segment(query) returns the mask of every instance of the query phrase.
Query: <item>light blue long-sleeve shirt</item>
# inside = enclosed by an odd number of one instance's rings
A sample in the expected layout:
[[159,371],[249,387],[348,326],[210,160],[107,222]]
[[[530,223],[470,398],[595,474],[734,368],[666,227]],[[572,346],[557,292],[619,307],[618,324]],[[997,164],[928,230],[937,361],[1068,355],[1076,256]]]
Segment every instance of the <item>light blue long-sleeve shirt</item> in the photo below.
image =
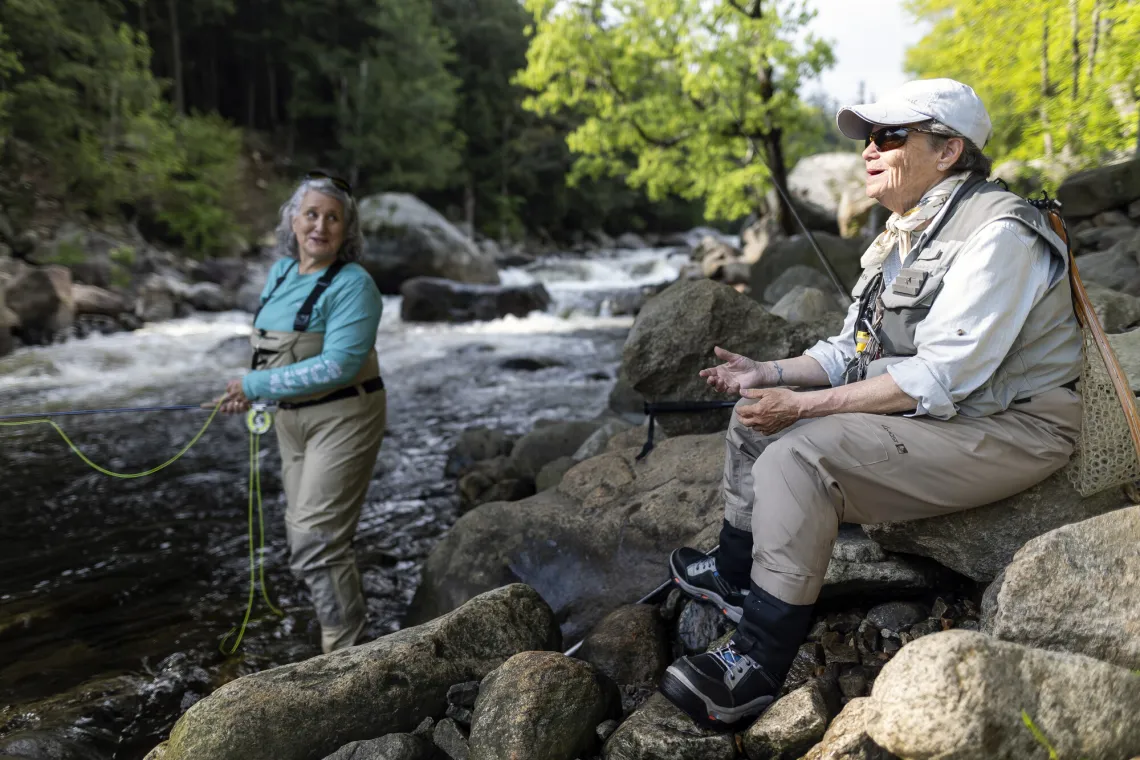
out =
[[[247,398],[255,400],[275,400],[324,392],[343,386],[357,374],[374,344],[383,306],[381,296],[371,276],[358,264],[348,263],[336,276],[314,306],[307,332],[324,333],[323,349],[320,355],[283,367],[252,371],[243,378],[243,390]],[[254,328],[275,331],[293,331],[295,317],[325,270],[300,275],[298,263],[290,259],[282,259],[272,267],[261,295],[262,300],[273,293],[256,318]],[[282,284],[274,291],[275,284],[288,267],[289,272]]]

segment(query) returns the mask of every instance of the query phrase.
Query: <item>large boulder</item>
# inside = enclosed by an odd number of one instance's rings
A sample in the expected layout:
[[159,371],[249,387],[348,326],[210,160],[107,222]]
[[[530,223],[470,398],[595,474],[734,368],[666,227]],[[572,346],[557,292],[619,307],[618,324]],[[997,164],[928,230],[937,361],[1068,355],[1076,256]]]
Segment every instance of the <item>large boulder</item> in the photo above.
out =
[[130,311],[130,307],[122,296],[116,293],[94,286],[74,284],[72,290],[76,315],[92,314],[114,317]]
[[456,322],[489,321],[507,316],[524,317],[534,311],[543,311],[551,304],[551,298],[541,283],[519,286],[483,285],[465,284],[433,277],[415,277],[402,283],[398,291],[403,297],[401,305],[401,319],[406,322]]
[[818,209],[836,219],[844,193],[848,191],[865,192],[866,169],[864,160],[858,152],[834,152],[813,155],[800,159],[788,176],[788,188],[792,196]]
[[1107,336],[1110,345],[1134,393],[1140,392],[1140,329],[1116,335],[1111,334]]
[[851,700],[830,724],[820,743],[810,749],[802,760],[898,760],[896,756],[874,743],[866,733],[866,727],[873,713],[870,698],[861,697]]
[[733,760],[738,754],[733,734],[714,732],[697,727],[690,718],[670,703],[660,694],[654,694],[646,703],[617,729],[604,745],[603,754],[604,760]]
[[[582,462],[568,471],[557,486],[520,501],[487,503],[461,517],[428,556],[406,623],[415,624],[448,612],[477,594],[507,583],[524,582],[537,590],[553,607],[568,640],[582,637],[612,611],[643,596],[664,580],[669,553],[682,544],[707,550],[716,544],[723,518],[723,432],[704,436],[680,436],[660,442],[644,460],[635,460],[644,441],[634,438],[631,445]],[[932,562],[885,553],[854,528],[845,527],[835,545],[823,592],[827,596],[929,588],[940,577]]]
[[1012,560],[1015,553],[1031,539],[1062,526],[1102,514],[1125,505],[1125,498],[1119,489],[1110,489],[1087,498],[1081,498],[1062,471],[1024,492],[989,505],[937,517],[864,526],[868,535],[887,550],[926,556],[977,581],[990,581]]
[[885,209],[874,200],[866,195],[865,187],[847,189],[841,198],[837,215],[837,219],[840,235],[845,238],[857,238],[864,234],[865,230],[872,226],[876,216],[884,216]]
[[72,281],[70,271],[60,265],[23,269],[5,285],[6,307],[18,317],[20,336],[26,344],[46,344],[51,342],[55,334],[70,327],[75,317],[75,306],[72,291]]
[[1075,259],[1077,270],[1082,282],[1090,283],[1131,295],[1140,295],[1140,266],[1137,262],[1137,254],[1140,250],[1140,236],[1118,243],[1107,250],[1081,255]]
[[324,760],[431,760],[431,749],[425,740],[411,734],[390,734],[379,739],[351,742],[325,758]]
[[589,633],[577,655],[581,659],[594,665],[615,682],[622,685],[656,685],[672,660],[666,622],[655,605],[631,604],[617,608]]
[[[815,288],[830,294],[834,294],[834,288],[826,274],[815,268],[802,265],[795,265],[783,271],[763,292],[762,301],[767,304],[777,304],[785,296],[799,287],[808,287]],[[761,294],[753,293],[752,297],[756,298]]]
[[1063,205],[1064,216],[1071,220],[1094,216],[1102,212],[1129,206],[1134,201],[1140,198],[1140,159],[1134,159],[1076,173],[1068,177],[1057,190],[1057,196]]
[[1086,283],[1086,289],[1094,307],[1094,311],[1106,333],[1121,333],[1140,324],[1140,298],[1103,287],[1094,283]]
[[792,323],[815,322],[822,320],[833,314],[842,315],[842,312],[837,305],[834,298],[824,291],[814,287],[799,286],[790,291],[779,300],[771,309],[772,314]]
[[615,684],[589,664],[552,652],[526,652],[514,656],[483,680],[474,709],[470,738],[471,760],[571,760],[591,754],[597,743],[596,728],[601,722],[621,717],[621,697]]
[[550,609],[533,590],[520,585],[512,585],[483,594],[452,613],[418,627],[405,629],[369,643],[239,678],[222,687],[189,709],[173,728],[169,741],[147,756],[153,760],[304,760],[324,757],[350,742],[411,731],[426,718],[443,714],[447,707],[447,692],[453,684],[479,680],[518,652],[561,649],[561,637]]
[[[807,237],[801,233],[790,237],[774,241],[765,249],[751,270],[750,286],[753,293],[763,293],[785,270],[797,265],[811,267],[826,275],[826,270]],[[846,294],[853,287],[861,272],[860,259],[867,246],[867,241],[863,238],[846,239],[826,233],[816,232],[813,237],[840,278]],[[836,293],[835,285],[831,284],[828,293]]]
[[[698,371],[718,363],[712,350],[716,346],[760,360],[778,360],[798,355],[834,330],[835,324],[812,323],[793,325],[767,313],[758,303],[727,286],[706,280],[695,280],[676,283],[648,302],[639,315],[627,338],[623,351],[621,374],[635,390],[649,401],[723,401],[726,397],[709,387]],[[723,431],[727,427],[730,409],[671,414],[659,416],[658,423],[670,435]]]
[[544,466],[566,456],[573,456],[586,441],[606,424],[600,420],[557,422],[538,425],[530,432],[520,438],[514,443],[509,456],[509,463],[513,471],[521,477],[534,480]]
[[954,630],[927,636],[908,644],[885,666],[876,681],[871,696],[873,713],[866,730],[875,743],[906,758],[940,758],[944,760],[1019,760],[1046,756],[1045,748],[1026,722],[1030,721],[1061,758],[1132,758],[1140,753],[1140,677],[1126,669],[1078,655],[1050,652],[1001,641],[977,632]]
[[383,294],[398,294],[402,283],[415,277],[431,277],[475,284],[499,284],[498,270],[493,258],[482,251],[439,213],[412,195],[399,193],[386,193],[366,197],[359,202],[361,226],[365,239],[365,253],[360,263],[369,271]]
[[1134,670],[1140,670],[1140,506],[1134,506],[1059,528],[1028,542],[1005,570],[990,629],[998,638],[1038,648],[1079,653]]

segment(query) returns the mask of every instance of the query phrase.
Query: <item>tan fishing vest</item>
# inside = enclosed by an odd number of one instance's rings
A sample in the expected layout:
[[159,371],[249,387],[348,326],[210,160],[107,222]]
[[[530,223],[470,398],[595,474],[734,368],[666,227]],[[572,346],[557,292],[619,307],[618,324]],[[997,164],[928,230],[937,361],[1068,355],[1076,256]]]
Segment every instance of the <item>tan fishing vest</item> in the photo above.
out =
[[[972,235],[986,224],[1001,219],[1016,219],[1037,233],[1048,245],[1052,259],[1049,289],[1028,315],[1025,324],[991,379],[958,403],[958,412],[967,416],[985,416],[1005,410],[1013,401],[1023,399],[1073,380],[1080,374],[1082,337],[1075,318],[1069,282],[1067,248],[1050,227],[1044,214],[1016,195],[976,176],[967,181],[933,232],[925,236],[891,286],[880,293],[884,312],[879,334],[882,345],[882,356],[869,364],[865,373],[868,378],[883,374],[888,366],[916,355],[915,333],[943,289],[941,282]],[[868,289],[881,273],[881,264],[865,269],[852,294],[858,301],[875,294]],[[986,304],[983,308],[1002,308],[1001,304]]]

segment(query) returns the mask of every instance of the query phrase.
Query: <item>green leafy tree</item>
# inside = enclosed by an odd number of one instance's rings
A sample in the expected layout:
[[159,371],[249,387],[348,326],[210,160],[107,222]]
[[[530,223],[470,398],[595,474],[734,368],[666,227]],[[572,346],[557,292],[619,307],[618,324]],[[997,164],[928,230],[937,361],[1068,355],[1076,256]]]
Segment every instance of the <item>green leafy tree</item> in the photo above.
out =
[[1140,96],[1140,64],[1135,52],[1140,33],[1140,4],[1132,0],[1044,0],[1034,3],[1011,3],[994,0],[909,0],[907,8],[918,19],[933,22],[932,31],[908,53],[907,67],[921,77],[949,76],[971,84],[987,104],[995,128],[990,150],[995,156],[1024,159],[1049,158],[1073,168],[1091,165],[1135,148],[1137,140],[1137,101]]
[[[797,97],[801,83],[834,62],[829,46],[804,31],[813,14],[805,4],[725,0],[526,0],[535,21],[527,67],[517,80],[535,93],[524,104],[540,115],[569,110],[585,119],[568,137],[569,146],[578,156],[572,177],[623,176],[631,186],[645,189],[650,199],[661,200],[671,194],[704,201],[711,218],[736,219],[761,206],[769,181],[785,185],[787,168],[807,147],[804,141],[794,142],[787,137],[812,131],[812,110]],[[781,222],[789,231],[793,222],[781,203]]]

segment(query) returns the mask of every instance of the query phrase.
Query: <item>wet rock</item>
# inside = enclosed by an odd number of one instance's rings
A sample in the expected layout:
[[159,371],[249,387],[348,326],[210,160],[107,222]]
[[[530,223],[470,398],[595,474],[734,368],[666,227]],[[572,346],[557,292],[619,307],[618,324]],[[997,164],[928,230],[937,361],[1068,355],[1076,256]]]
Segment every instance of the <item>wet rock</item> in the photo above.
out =
[[455,721],[449,718],[445,718],[437,723],[433,730],[433,743],[442,753],[452,760],[467,760],[471,756],[468,739],[463,730]]
[[838,612],[829,614],[825,619],[828,630],[842,634],[846,634],[857,630],[861,625],[863,621],[863,616],[856,612],[850,611],[845,612]]
[[446,708],[446,694],[453,684],[481,678],[518,651],[560,649],[562,640],[550,609],[531,588],[513,584],[481,595],[451,614],[417,627],[409,628],[362,645],[239,678],[194,705],[175,725],[163,760],[227,760],[236,756],[248,760],[305,760],[330,754],[345,742],[410,731],[426,717],[442,714]]
[[856,666],[841,673],[838,679],[838,686],[844,700],[849,701],[856,698],[866,696],[868,685],[868,679],[866,671],[862,667]]
[[731,623],[721,610],[711,603],[690,600],[682,611],[677,624],[677,638],[688,655],[706,651],[711,643],[727,633]]
[[623,685],[620,687],[621,697],[622,713],[624,717],[630,716],[644,705],[656,692],[656,688],[636,685]]
[[539,471],[535,479],[535,491],[538,492],[557,487],[566,473],[578,463],[573,457],[564,456],[544,465]]
[[866,726],[874,711],[869,698],[857,698],[848,703],[829,726],[820,743],[809,750],[802,760],[899,760],[896,756],[879,746],[867,735]]
[[1099,286],[1094,283],[1088,283],[1086,287],[1095,312],[1106,333],[1121,333],[1140,323],[1140,298]]
[[601,744],[604,744],[609,738],[615,732],[619,725],[617,720],[610,719],[605,721],[597,726],[596,731],[597,738]]
[[927,618],[927,610],[922,604],[915,602],[896,601],[878,605],[870,609],[867,614],[867,620],[875,627],[879,629],[886,629],[896,632],[903,630]]
[[592,751],[597,742],[596,728],[600,722],[620,716],[620,695],[615,685],[591,665],[553,652],[525,652],[514,656],[484,679],[475,708],[470,739],[471,757],[477,760],[484,758],[511,758],[515,760],[573,760]]
[[840,311],[833,298],[824,291],[814,287],[798,286],[786,294],[771,309],[772,314],[793,323],[802,322],[810,322],[822,319],[832,313],[836,313]]
[[182,299],[191,306],[199,311],[216,312],[224,311],[232,308],[232,302],[230,298],[220,286],[214,283],[202,282],[187,286],[182,294]]
[[499,284],[498,270],[492,257],[482,251],[439,213],[410,194],[385,193],[364,198],[359,202],[360,221],[365,240],[365,253],[360,262],[372,276],[383,294],[398,294],[402,283],[415,277],[442,278],[462,283]]
[[854,644],[854,635],[849,633],[845,639],[841,634],[834,632],[826,633],[821,641],[824,651],[825,660],[829,665],[836,664],[859,664],[860,660],[858,652]]
[[725,760],[733,760],[738,752],[733,735],[705,730],[695,725],[690,718],[671,704],[660,694],[654,694],[641,708],[622,724],[606,743],[603,749],[604,760]]
[[589,437],[605,425],[601,420],[558,422],[539,426],[518,440],[512,449],[510,456],[510,464],[520,477],[533,480],[544,466],[561,457],[573,455]]
[[666,622],[654,606],[643,604],[621,606],[609,614],[586,637],[577,657],[592,664],[617,684],[656,684],[672,660]]
[[58,266],[25,269],[12,278],[5,287],[4,306],[16,316],[19,323],[18,331],[21,338],[27,344],[50,344],[56,334],[70,327],[75,317],[75,309],[70,272],[66,268]]
[[377,739],[358,741],[347,744],[324,759],[326,760],[430,760],[431,752],[427,743],[419,737],[408,734],[390,734]]
[[511,286],[464,284],[438,278],[416,277],[406,281],[400,286],[401,302],[401,319],[406,322],[450,322],[455,323],[496,320],[510,315],[521,318],[535,311],[543,311],[552,303],[549,294],[540,283],[522,286]]
[[644,249],[649,247],[644,239],[635,233],[629,232],[625,232],[618,236],[614,242],[615,247],[622,249],[637,250]]
[[1126,502],[1119,489],[1111,489],[1083,499],[1070,484],[1065,472],[1060,472],[1021,493],[993,504],[948,515],[911,521],[863,526],[868,535],[887,550],[926,556],[976,581],[989,582],[1010,562],[1017,551],[1032,538],[1064,525],[1080,521],[1124,506]]
[[1130,669],[1140,669],[1140,549],[1140,506],[1134,506],[1063,527],[1028,542],[1004,571],[1004,580],[998,592],[991,630],[997,638],[1043,649],[1067,651],[1086,655]]
[[867,734],[878,744],[904,757],[934,757],[972,760],[1038,757],[1043,749],[1022,721],[1027,714],[1061,757],[1132,757],[1140,753],[1140,722],[1133,720],[1140,709],[1140,677],[1125,669],[1079,655],[1049,652],[1002,641],[974,632],[949,631],[914,641],[884,666],[871,695],[874,713],[867,725]]
[[[698,374],[699,370],[717,363],[712,348],[719,346],[747,356],[777,359],[799,354],[826,334],[817,324],[792,325],[767,313],[758,303],[727,286],[707,280],[677,282],[648,302],[638,316],[624,346],[621,373],[638,393],[650,401],[683,400],[689,401],[724,400]],[[731,409],[688,413],[672,413],[659,416],[656,424],[671,436],[696,433],[724,433]],[[677,320],[677,314],[689,315],[685,320]]]
[[454,685],[448,689],[447,698],[449,705],[455,705],[463,707],[473,708],[479,693],[480,687],[480,682],[476,681],[472,681]]
[[799,687],[821,674],[825,667],[824,650],[818,642],[808,642],[800,646],[783,685],[783,693]]
[[1063,205],[1066,219],[1075,220],[1124,207],[1140,198],[1140,160],[1130,160],[1075,173],[1066,178],[1057,189],[1057,196]]
[[559,486],[518,502],[486,504],[461,517],[430,553],[408,615],[407,625],[434,618],[484,590],[517,581],[528,582],[554,607],[568,639],[577,640],[611,611],[660,584],[669,553],[679,546],[712,546],[724,516],[719,490],[723,474],[723,433],[704,437],[671,438],[660,443],[646,459],[635,461],[638,448],[626,448],[581,462],[566,474]]
[[470,728],[473,720],[473,713],[472,709],[451,704],[448,707],[445,714],[446,716],[465,728]]
[[499,456],[508,456],[518,437],[500,430],[480,427],[464,430],[448,454],[445,472],[449,477],[459,475],[476,462],[489,460]]
[[832,714],[822,684],[818,681],[814,681],[780,698],[743,733],[742,745],[745,755],[751,760],[796,760],[823,738]]

